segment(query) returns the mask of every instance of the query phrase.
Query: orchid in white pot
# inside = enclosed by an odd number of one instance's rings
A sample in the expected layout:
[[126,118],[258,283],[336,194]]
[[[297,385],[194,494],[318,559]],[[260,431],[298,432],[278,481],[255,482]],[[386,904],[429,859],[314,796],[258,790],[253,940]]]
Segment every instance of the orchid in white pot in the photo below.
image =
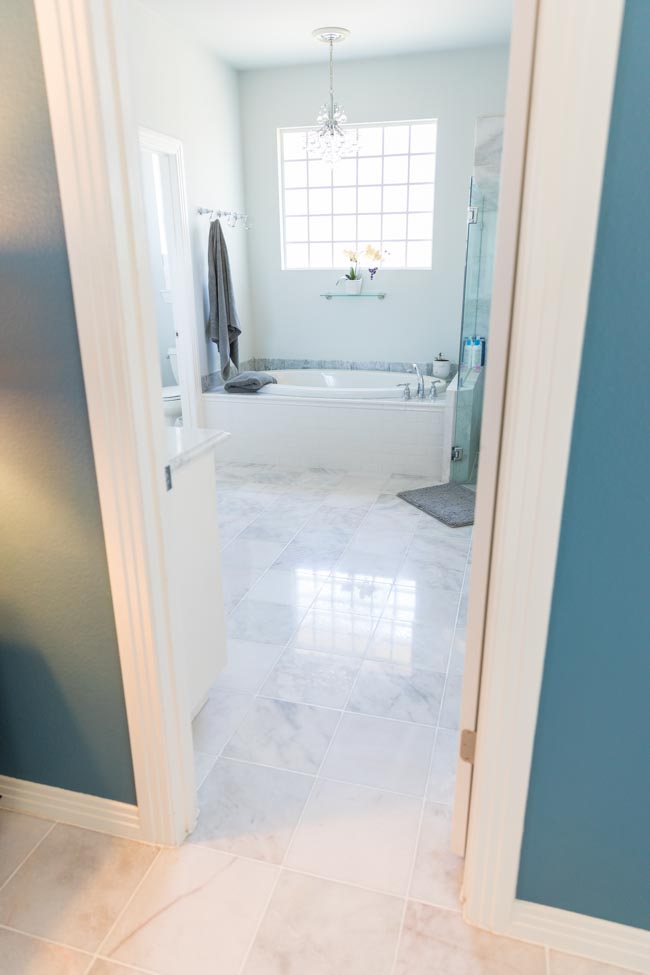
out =
[[368,269],[372,280],[382,259],[381,252],[377,249],[368,244],[366,248],[362,253],[351,249],[347,249],[342,251],[350,263],[350,268],[348,272],[336,281],[337,286],[343,281],[346,294],[360,294],[363,286],[363,278],[361,266],[362,260],[376,262],[376,266]]

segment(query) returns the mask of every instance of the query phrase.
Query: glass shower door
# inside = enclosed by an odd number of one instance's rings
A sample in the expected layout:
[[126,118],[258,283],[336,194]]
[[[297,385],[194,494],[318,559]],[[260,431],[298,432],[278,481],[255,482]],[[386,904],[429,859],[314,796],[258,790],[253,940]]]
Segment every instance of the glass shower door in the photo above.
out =
[[[487,310],[485,304],[485,283],[484,251],[486,227],[484,223],[485,209],[485,198],[476,181],[471,179],[468,212],[465,273],[457,384],[451,471],[451,480],[463,484],[475,484],[477,472],[482,404],[484,343],[475,344],[476,339],[486,339],[489,321],[489,296]],[[489,285],[491,289],[491,272]]]

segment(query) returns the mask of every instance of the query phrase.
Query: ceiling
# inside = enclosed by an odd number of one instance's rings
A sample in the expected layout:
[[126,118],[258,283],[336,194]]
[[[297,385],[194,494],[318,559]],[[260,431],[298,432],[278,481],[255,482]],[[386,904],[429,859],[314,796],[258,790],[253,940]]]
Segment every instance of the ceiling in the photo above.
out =
[[509,37],[512,0],[359,0],[354,3],[332,0],[316,3],[305,0],[143,0],[146,6],[162,15],[187,36],[206,45],[234,66],[242,69],[249,68],[311,62],[327,58],[326,48],[311,37],[311,31],[318,27],[332,25],[347,27],[352,33],[350,39],[336,47],[336,58],[359,58],[431,50],[449,49],[506,43]]

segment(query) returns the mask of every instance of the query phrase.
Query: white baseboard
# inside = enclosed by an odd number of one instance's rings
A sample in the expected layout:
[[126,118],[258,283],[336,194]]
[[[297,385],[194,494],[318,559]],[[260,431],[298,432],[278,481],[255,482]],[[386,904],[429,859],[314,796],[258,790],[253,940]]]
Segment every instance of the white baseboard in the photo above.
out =
[[650,975],[650,932],[613,922],[529,902],[516,900],[513,907],[511,927],[506,933],[516,938],[545,945],[549,948],[637,972]]
[[136,840],[142,839],[140,818],[137,806],[89,795],[0,775],[0,809],[29,814],[50,820],[95,830],[109,834]]

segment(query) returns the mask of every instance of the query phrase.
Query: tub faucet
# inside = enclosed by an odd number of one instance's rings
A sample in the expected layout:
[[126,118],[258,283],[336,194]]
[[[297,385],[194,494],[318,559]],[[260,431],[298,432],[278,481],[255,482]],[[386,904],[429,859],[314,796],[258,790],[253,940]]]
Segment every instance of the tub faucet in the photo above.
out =
[[417,363],[412,363],[413,368],[417,376],[417,388],[416,397],[419,399],[425,399],[425,392],[424,379],[420,369]]

